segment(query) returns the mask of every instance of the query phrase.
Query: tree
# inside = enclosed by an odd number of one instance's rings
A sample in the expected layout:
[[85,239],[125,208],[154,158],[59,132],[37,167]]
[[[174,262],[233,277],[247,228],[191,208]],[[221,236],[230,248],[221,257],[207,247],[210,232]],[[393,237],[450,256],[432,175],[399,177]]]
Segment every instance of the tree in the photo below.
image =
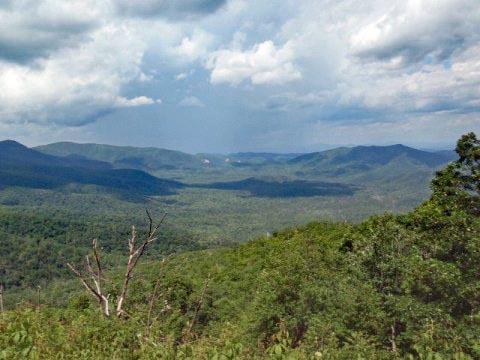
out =
[[[128,242],[129,251],[129,255],[123,282],[122,290],[116,302],[116,317],[129,316],[123,309],[133,271],[149,244],[157,239],[155,235],[157,231],[163,222],[167,214],[165,213],[156,226],[148,210],[146,211],[149,221],[149,228],[145,239],[140,246],[136,247],[137,233],[135,226],[132,226],[132,231],[131,236]],[[91,279],[90,283],[82,273],[69,263],[67,263],[68,266],[80,280],[85,288],[98,302],[102,312],[106,317],[110,316],[110,311],[109,294],[106,294],[103,288],[103,269],[100,255],[98,249],[98,244],[96,239],[94,239],[92,248],[95,261],[95,270],[92,266],[88,254],[86,257],[86,269]]]
[[455,150],[459,156],[459,159],[449,164],[442,170],[437,173],[436,177],[432,182],[433,193],[432,200],[444,207],[447,212],[451,212],[460,209],[464,210],[470,214],[476,215],[480,215],[480,141],[473,132],[464,135],[459,139]]

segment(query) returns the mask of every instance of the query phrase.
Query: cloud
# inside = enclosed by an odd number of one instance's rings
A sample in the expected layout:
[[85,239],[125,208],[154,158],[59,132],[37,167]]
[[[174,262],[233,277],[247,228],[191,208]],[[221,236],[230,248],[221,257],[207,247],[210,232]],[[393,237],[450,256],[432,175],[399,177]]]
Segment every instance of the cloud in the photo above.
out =
[[37,60],[33,66],[0,62],[0,120],[18,123],[32,122],[37,123],[67,125],[80,125],[94,121],[99,116],[109,112],[116,107],[137,106],[152,104],[154,100],[141,96],[128,99],[121,94],[125,85],[142,77],[141,64],[145,46],[136,34],[124,27],[110,26],[102,28],[91,34],[91,40],[73,48],[66,48],[53,53],[47,58]]
[[270,96],[266,104],[270,110],[297,111],[301,106],[301,94],[316,94],[320,97],[317,118],[333,121],[347,120],[378,121],[391,118],[394,113],[397,120],[416,117],[426,113],[438,113],[443,111],[466,112],[478,111],[479,84],[480,28],[480,9],[476,0],[420,0],[379,2],[369,1],[347,0],[324,6],[312,0],[282,26],[281,36],[291,43],[296,55],[296,63],[304,75],[300,88],[293,88],[290,93]]
[[182,80],[186,79],[189,75],[187,74],[189,73],[184,72],[180,73],[175,76],[175,80],[179,81]]
[[182,19],[189,19],[196,18],[215,12],[226,3],[226,0],[144,0],[140,1],[122,0],[114,0],[117,9],[120,14],[128,16],[133,16],[150,18],[155,17],[163,17],[175,20]]
[[145,96],[141,96],[129,99],[124,97],[118,96],[120,97],[117,97],[113,105],[117,107],[131,107],[156,104],[154,103],[160,104],[162,103],[161,99],[154,100],[150,98]]
[[195,28],[192,35],[188,37],[183,37],[180,44],[174,47],[171,51],[172,54],[182,61],[188,62],[192,62],[199,59],[205,58],[214,42],[214,36],[207,32]]
[[361,59],[383,61],[390,62],[393,68],[421,62],[441,62],[448,58],[454,53],[469,47],[480,39],[479,27],[480,21],[480,7],[477,0],[410,0],[403,2],[397,2],[391,11],[381,15],[378,19],[362,27],[351,38],[351,43],[353,54]]
[[0,59],[21,63],[25,63],[40,57],[46,57],[56,50],[67,47],[74,46],[85,39],[88,33],[99,25],[98,18],[102,7],[91,0],[74,0],[70,1],[56,0],[26,0],[24,1],[11,1],[9,5],[0,9]]
[[480,111],[480,62],[476,59],[480,58],[480,43],[461,53],[451,57],[449,67],[442,64],[426,64],[417,71],[413,71],[399,75],[378,68],[376,63],[366,64],[352,71],[348,76],[350,84],[349,86],[341,87],[337,89],[338,106],[350,106],[354,104],[369,109],[382,109],[389,114],[395,112],[407,116],[415,116],[415,113],[438,113],[444,111],[454,111],[459,113],[463,112]]
[[[364,128],[362,140],[375,133],[392,139],[396,131],[386,131],[389,126],[400,131],[404,124],[422,123],[419,131],[429,132],[427,127],[458,128],[470,126],[480,130],[480,64],[480,7],[477,0],[352,0],[326,1],[262,0],[255,2],[240,0],[68,0],[0,0],[0,125],[26,129],[63,128],[90,123],[107,114],[101,125],[92,124],[81,129],[104,129],[128,112],[115,110],[128,107],[129,121],[141,115],[146,122],[175,116],[179,109],[174,106],[155,106],[148,111],[139,111],[134,108],[158,104],[157,93],[168,103],[183,106],[201,106],[215,101],[215,107],[208,106],[199,111],[183,111],[181,120],[167,125],[172,137],[187,126],[191,133],[196,119],[203,128],[208,115],[208,124],[222,133],[219,142],[227,143],[230,132],[234,133],[237,144],[245,149],[260,135],[265,146],[278,134],[284,134],[285,145],[294,140],[299,143],[314,137],[315,124],[323,124],[325,139],[343,136],[340,129],[349,129],[352,138]],[[373,124],[385,130],[375,132]],[[194,142],[185,138],[187,145]]]
[[179,103],[180,106],[189,107],[205,107],[205,105],[201,100],[194,96],[190,96],[181,100]]
[[285,43],[282,47],[277,48],[272,41],[267,41],[253,45],[251,49],[246,51],[225,49],[212,52],[206,65],[207,69],[211,70],[210,80],[212,84],[225,83],[229,83],[233,85],[237,85],[243,81],[248,80],[253,84],[280,84],[300,79],[302,76],[301,72],[296,68],[293,62],[295,55],[290,42]]

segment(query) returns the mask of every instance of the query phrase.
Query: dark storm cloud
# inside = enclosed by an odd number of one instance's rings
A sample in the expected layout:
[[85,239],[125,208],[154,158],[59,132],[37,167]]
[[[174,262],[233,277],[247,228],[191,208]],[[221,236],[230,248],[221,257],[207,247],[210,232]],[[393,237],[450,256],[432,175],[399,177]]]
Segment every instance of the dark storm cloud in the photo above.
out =
[[187,19],[209,14],[214,12],[227,2],[224,0],[146,0],[137,2],[129,0],[115,0],[118,12],[125,16],[150,17],[163,17],[175,20]]
[[24,28],[15,33],[4,32],[0,24],[0,59],[16,63],[26,63],[37,58],[48,56],[51,52],[61,48],[78,44],[83,37],[83,33],[78,28],[68,29],[61,31],[47,31],[36,28]]
[[87,33],[98,25],[97,19],[89,16],[78,16],[78,14],[66,13],[64,9],[60,10],[53,8],[42,8],[43,2],[9,2],[0,7],[0,60],[18,63],[26,63],[40,57],[46,57],[54,51],[64,47],[73,46],[83,41]]
[[450,29],[444,29],[436,39],[430,34],[406,34],[376,47],[371,48],[359,51],[354,54],[358,57],[371,60],[388,61],[395,58],[402,58],[401,65],[407,65],[420,62],[441,62],[446,60],[451,57],[454,52],[464,48],[469,38],[469,34],[456,34],[451,32]]
[[467,0],[458,0],[457,2],[445,1],[441,2],[429,1],[424,1],[423,6],[416,9],[414,5],[407,5],[406,9],[398,13],[393,12],[385,15],[375,23],[363,28],[353,39],[354,56],[369,61],[397,61],[396,66],[406,66],[416,63],[437,63],[445,61],[455,54],[462,51],[480,41],[480,13],[478,9],[478,2]]

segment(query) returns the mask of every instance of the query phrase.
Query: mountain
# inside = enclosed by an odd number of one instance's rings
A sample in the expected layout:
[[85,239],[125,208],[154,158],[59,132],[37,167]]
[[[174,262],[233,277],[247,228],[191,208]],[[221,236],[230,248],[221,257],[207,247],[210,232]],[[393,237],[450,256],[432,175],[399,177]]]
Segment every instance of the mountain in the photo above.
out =
[[455,155],[451,152],[430,152],[419,150],[399,144],[390,146],[360,146],[349,148],[344,147],[321,152],[311,153],[299,156],[292,159],[287,163],[298,166],[310,173],[322,174],[332,176],[343,176],[363,173],[394,164],[401,170],[408,168],[416,167],[429,168],[433,169],[445,164],[454,159]]
[[6,166],[21,166],[25,165],[32,166],[67,166],[93,168],[104,169],[111,169],[112,167],[109,163],[100,161],[92,160],[84,157],[78,156],[57,157],[46,154],[30,149],[23,145],[13,140],[6,140],[4,141],[0,141],[0,160],[3,168]]
[[201,160],[195,156],[178,151],[156,148],[152,147],[144,148],[124,146],[118,146],[88,143],[83,144],[68,142],[60,142],[36,147],[35,150],[48,154],[58,156],[66,156],[73,155],[106,162],[110,163],[116,168],[125,168],[138,169],[148,171],[171,169],[193,169],[200,168],[204,165]]
[[345,176],[361,174],[396,162],[400,164],[400,169],[418,167],[433,169],[455,159],[455,153],[451,151],[440,151],[432,152],[415,149],[400,144],[389,146],[368,146],[342,147],[330,150],[305,154],[256,152],[244,152],[225,154],[202,154],[192,155],[177,151],[150,147],[144,148],[95,144],[81,144],[69,142],[60,142],[34,148],[45,154],[64,157],[72,157],[77,163],[82,159],[87,159],[105,162],[116,168],[127,168],[153,172],[161,170],[199,170],[207,168],[247,168],[260,169],[264,166],[272,166],[285,169],[293,165],[302,174],[334,176]]
[[112,190],[127,192],[131,195],[152,195],[171,194],[173,189],[180,188],[182,184],[174,181],[159,179],[140,170],[128,169],[113,169],[110,163],[88,159],[77,155],[71,155],[64,157],[55,156],[42,153],[11,140],[0,141],[0,187],[12,186],[47,189],[60,188],[68,184],[94,185],[108,188]]

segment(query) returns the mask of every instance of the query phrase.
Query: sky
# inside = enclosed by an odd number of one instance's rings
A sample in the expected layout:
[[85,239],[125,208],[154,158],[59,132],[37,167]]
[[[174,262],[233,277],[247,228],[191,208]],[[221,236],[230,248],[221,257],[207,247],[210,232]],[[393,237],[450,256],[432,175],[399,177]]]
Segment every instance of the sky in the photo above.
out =
[[451,148],[459,136],[470,131],[480,132],[480,0],[137,0],[0,0],[0,139],[11,138],[31,146],[59,141],[93,142],[118,145],[151,146],[197,152],[269,151],[282,152],[307,152],[340,145],[376,144],[381,145],[400,143],[423,148]]

